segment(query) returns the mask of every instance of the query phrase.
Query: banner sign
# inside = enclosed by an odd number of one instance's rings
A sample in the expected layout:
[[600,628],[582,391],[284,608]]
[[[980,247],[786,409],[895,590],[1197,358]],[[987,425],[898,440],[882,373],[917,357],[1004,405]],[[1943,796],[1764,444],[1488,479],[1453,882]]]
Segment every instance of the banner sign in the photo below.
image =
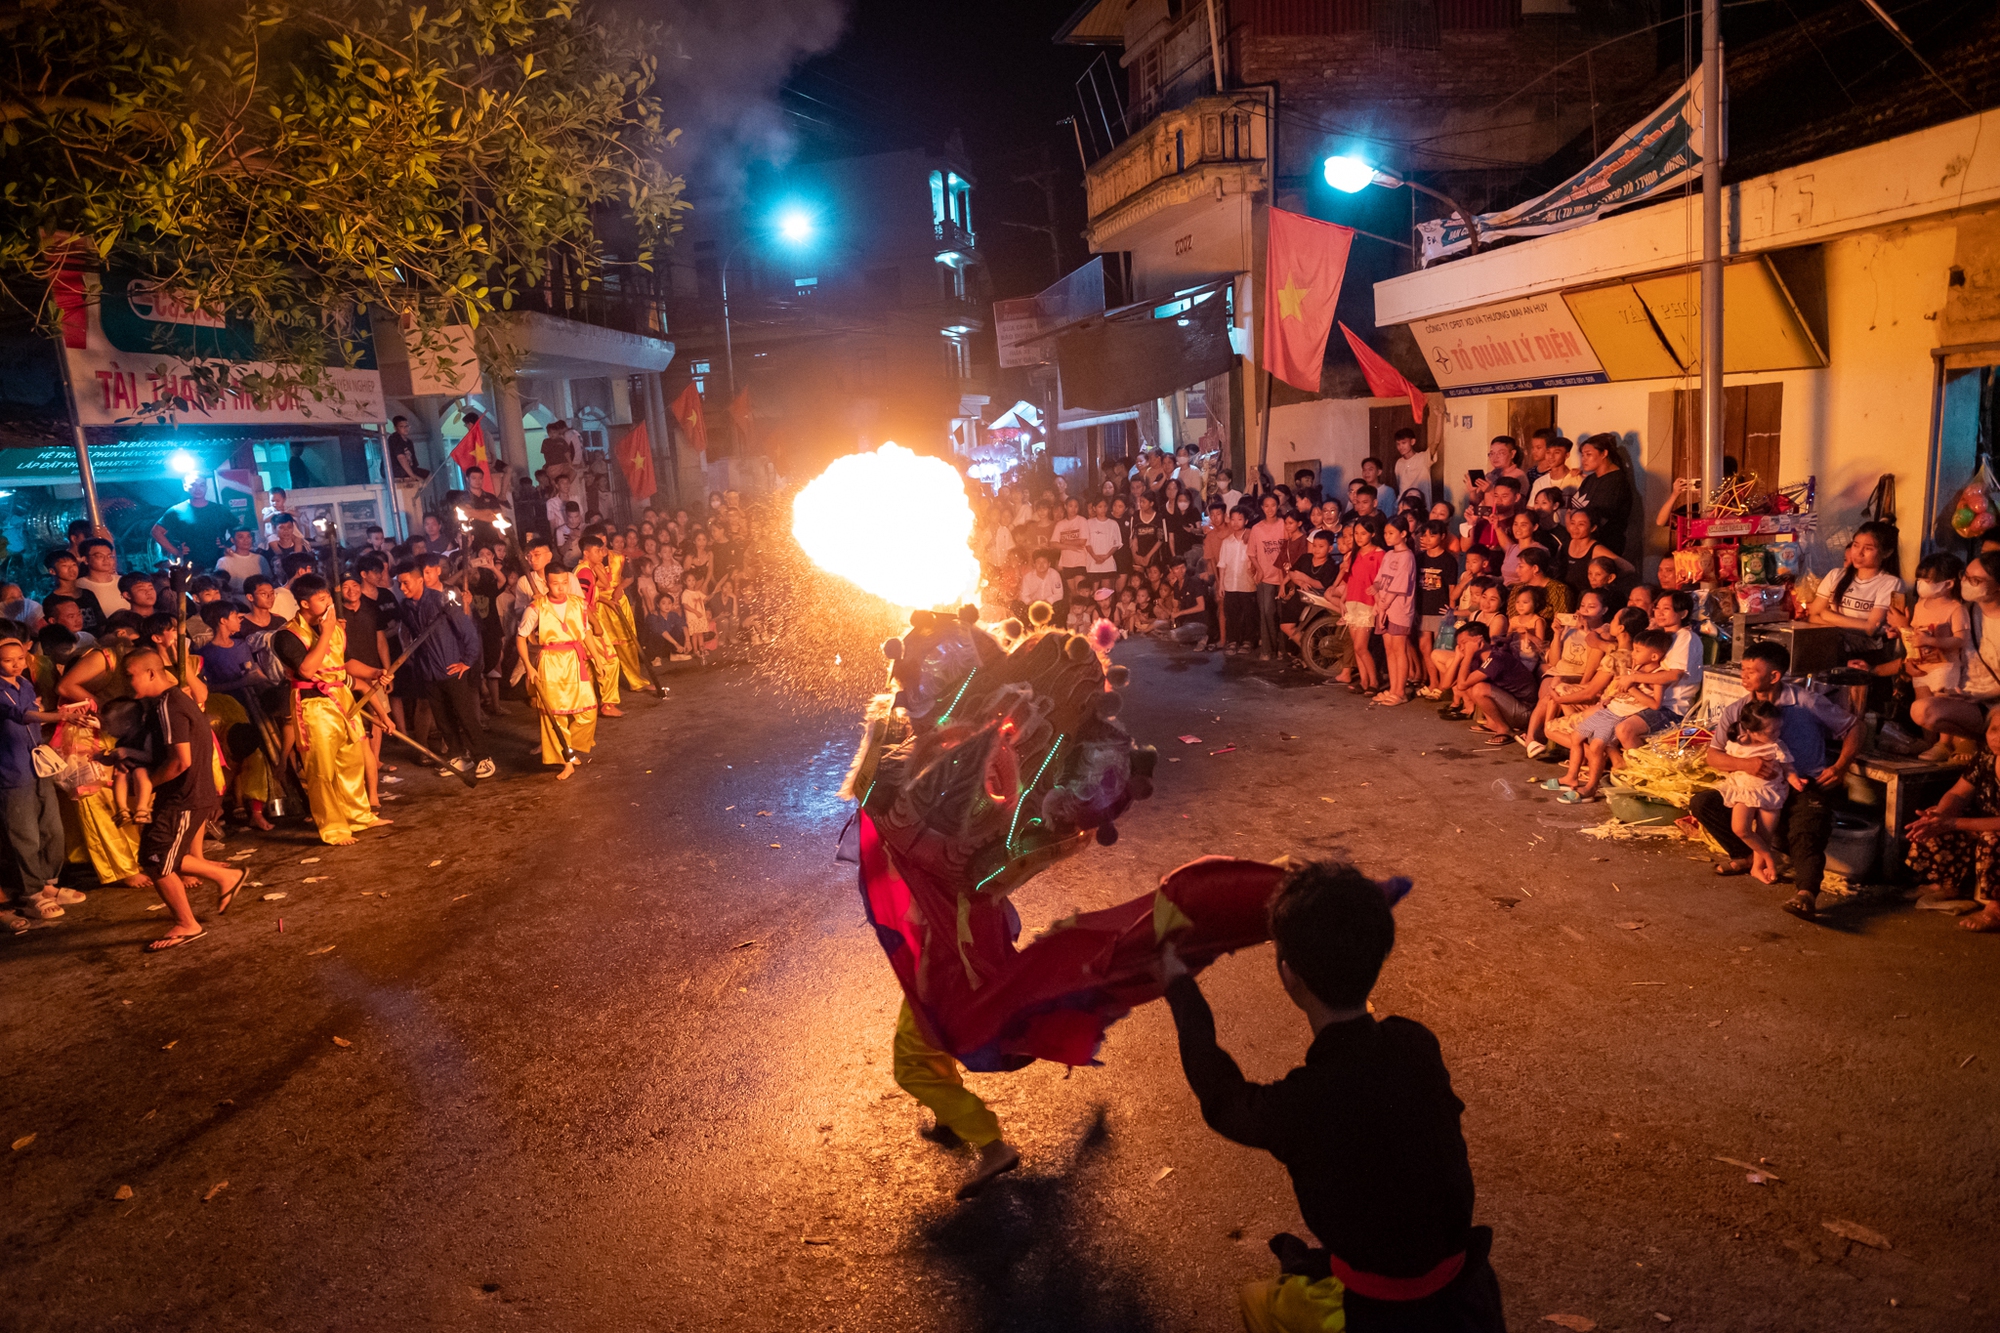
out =
[[[179,419],[182,424],[249,425],[279,424],[380,423],[386,415],[381,376],[374,365],[371,337],[365,323],[354,331],[365,352],[358,368],[332,367],[325,373],[332,392],[323,401],[306,394],[284,394],[258,405],[248,394],[231,391],[216,401],[202,403],[188,358],[228,359],[233,373],[269,370],[258,362],[246,325],[189,308],[173,294],[124,275],[90,275],[58,296],[66,306],[63,343],[76,391],[79,424],[87,426],[134,425]],[[185,412],[174,404],[177,397],[191,404]]]
[[1410,323],[1410,328],[1431,367],[1435,379],[1447,397],[1556,388],[1608,382],[1609,377],[1560,294],[1549,294]]
[[[1608,211],[1638,202],[1694,178],[1701,171],[1701,123],[1705,102],[1700,69],[1654,112],[1629,130],[1579,174],[1543,195],[1509,209],[1477,216],[1480,242],[1507,236],[1532,236],[1557,232],[1590,222]],[[1456,215],[1419,224],[1424,265],[1469,248],[1467,229]]]
[[1083,317],[1103,312],[1106,306],[1102,257],[1096,258],[1074,270],[1034,297],[994,302],[994,323],[1001,367],[1029,366],[1056,360],[1054,341],[1048,331]]

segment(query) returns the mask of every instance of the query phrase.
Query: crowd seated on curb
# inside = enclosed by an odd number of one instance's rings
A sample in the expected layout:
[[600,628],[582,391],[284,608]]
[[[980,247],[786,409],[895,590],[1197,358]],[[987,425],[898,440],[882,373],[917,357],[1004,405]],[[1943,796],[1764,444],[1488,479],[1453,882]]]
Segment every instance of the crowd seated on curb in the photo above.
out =
[[[1464,475],[1460,509],[1433,488],[1431,460],[1405,428],[1392,466],[1370,457],[1342,492],[1307,468],[1283,482],[1266,473],[1247,485],[1193,450],[1151,455],[1086,494],[1071,477],[1033,474],[979,504],[975,542],[999,604],[1023,619],[1036,601],[1052,605],[1055,623],[1080,628],[1108,619],[1123,633],[1303,671],[1302,623],[1330,617],[1339,628],[1332,680],[1380,708],[1434,700],[1443,718],[1468,723],[1483,745],[1560,767],[1538,783],[1573,805],[1602,800],[1634,751],[1667,736],[1680,751],[1706,743],[1706,788],[1695,793],[1688,815],[1723,851],[1716,873],[1775,881],[1780,853],[1790,861],[1794,892],[1785,910],[1813,918],[1826,863],[1834,799],[1861,751],[1863,714],[1905,710],[1925,760],[1970,763],[1969,775],[1910,829],[1912,867],[1927,878],[1923,905],[1966,911],[1968,929],[2000,931],[2000,788],[1985,739],[1987,708],[2000,702],[2000,611],[2000,540],[1967,565],[1947,553],[1926,558],[1907,606],[1897,567],[1898,531],[1887,521],[1864,522],[1847,545],[1840,570],[1796,584],[1798,619],[1842,630],[1844,657],[1873,683],[1828,688],[1790,679],[1789,655],[1778,644],[1750,644],[1740,667],[1743,698],[1719,709],[1697,709],[1716,631],[1695,588],[1644,582],[1628,542],[1637,493],[1618,437],[1598,434],[1575,444],[1552,430],[1491,440],[1487,468]],[[1679,484],[1657,521],[1664,526],[1689,493]]]

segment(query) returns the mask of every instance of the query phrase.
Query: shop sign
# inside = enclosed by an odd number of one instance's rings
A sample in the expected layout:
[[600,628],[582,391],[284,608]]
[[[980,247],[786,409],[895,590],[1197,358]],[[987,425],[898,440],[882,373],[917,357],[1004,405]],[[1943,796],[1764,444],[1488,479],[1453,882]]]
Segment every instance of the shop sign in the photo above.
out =
[[1409,326],[1445,396],[1537,390],[1603,383],[1609,378],[1561,295],[1549,294],[1411,322]]
[[246,327],[194,309],[174,294],[119,274],[86,275],[82,289],[72,288],[81,307],[66,312],[64,346],[76,394],[79,425],[112,426],[177,420],[222,425],[380,423],[386,412],[380,373],[373,367],[372,340],[364,323],[354,333],[368,351],[358,367],[328,369],[329,395],[321,400],[304,393],[279,394],[261,403],[242,391],[227,391],[205,402],[189,358],[226,364],[232,377],[271,370],[257,360]]

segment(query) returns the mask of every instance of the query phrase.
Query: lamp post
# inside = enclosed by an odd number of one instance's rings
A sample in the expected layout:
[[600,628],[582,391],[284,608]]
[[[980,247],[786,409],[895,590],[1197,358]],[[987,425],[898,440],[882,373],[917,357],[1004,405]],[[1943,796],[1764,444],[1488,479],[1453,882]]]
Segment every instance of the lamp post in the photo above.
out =
[[1470,253],[1477,253],[1480,247],[1476,216],[1448,195],[1418,182],[1375,167],[1360,157],[1352,155],[1337,155],[1326,158],[1323,165],[1324,177],[1330,186],[1345,193],[1356,193],[1372,185],[1392,189],[1406,186],[1444,203],[1467,229]]
[[[721,267],[720,277],[725,346],[728,405],[733,408],[736,389],[733,361],[733,344],[729,306],[728,268],[735,255],[746,244],[761,235],[773,233],[792,246],[802,245],[811,238],[815,229],[815,221],[812,215],[798,208],[784,210],[766,232],[753,231],[745,234],[727,252]],[[735,424],[732,416],[731,437],[735,439]]]

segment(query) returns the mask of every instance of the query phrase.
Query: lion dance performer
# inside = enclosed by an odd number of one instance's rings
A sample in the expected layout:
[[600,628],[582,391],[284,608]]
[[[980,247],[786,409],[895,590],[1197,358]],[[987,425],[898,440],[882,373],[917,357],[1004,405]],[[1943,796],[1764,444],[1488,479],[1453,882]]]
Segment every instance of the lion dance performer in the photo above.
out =
[[292,677],[293,713],[309,805],[322,841],[333,846],[353,843],[353,830],[389,822],[370,810],[365,782],[366,742],[360,720],[349,716],[352,700],[346,668],[345,630],[334,610],[332,594],[323,578],[309,573],[296,579],[291,588],[300,605],[299,614],[271,637],[271,649]]
[[876,697],[843,795],[856,801],[861,894],[868,917],[905,993],[893,1046],[894,1077],[937,1117],[936,1137],[962,1139],[979,1152],[956,1196],[968,1199],[1021,1161],[983,1101],[964,1087],[959,1070],[1010,1071],[1042,1058],[1072,1065],[1092,1063],[1105,1029],[1133,1007],[1163,994],[1160,946],[1170,939],[1191,970],[1268,938],[1264,904],[1282,872],[1276,865],[1208,857],[1171,872],[1157,890],[1117,907],[1071,916],[1017,950],[1019,919],[1008,898],[1035,874],[1090,844],[1116,842],[1115,818],[1150,791],[1155,752],[1137,747],[1116,721],[1125,669],[1106,666],[1092,638],[1046,627],[1048,607],[1037,603],[1038,626],[1023,636],[1011,621],[995,635],[978,628],[976,607],[952,617],[918,610],[905,637],[887,642],[892,692]]
[[599,702],[593,681],[594,638],[584,600],[573,592],[571,572],[554,565],[546,570],[546,595],[536,596],[524,613],[517,630],[520,658],[526,670],[530,694],[540,715],[541,756],[545,765],[561,765],[558,780],[567,780],[593,748]]
[[580,547],[582,562],[573,574],[586,602],[597,646],[596,663],[601,705],[605,716],[620,717],[621,679],[634,690],[651,692],[654,688],[641,663],[634,618],[623,585],[625,556],[609,552],[604,535],[594,532],[583,537]]

